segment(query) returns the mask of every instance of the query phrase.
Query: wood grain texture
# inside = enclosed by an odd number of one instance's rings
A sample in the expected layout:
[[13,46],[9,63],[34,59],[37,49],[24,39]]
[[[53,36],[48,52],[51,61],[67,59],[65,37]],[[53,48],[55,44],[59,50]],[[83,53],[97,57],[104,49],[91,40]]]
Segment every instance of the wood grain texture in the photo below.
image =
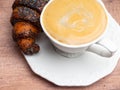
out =
[[[120,90],[120,61],[118,64],[116,68],[113,73],[112,73],[108,76],[102,79],[90,86],[86,87],[59,87],[36,75],[32,72],[26,61],[15,44],[12,39],[11,34],[12,27],[9,21],[10,17],[12,11],[11,6],[14,0],[0,0],[0,90]],[[108,10],[116,20],[120,25],[120,0],[103,0]]]

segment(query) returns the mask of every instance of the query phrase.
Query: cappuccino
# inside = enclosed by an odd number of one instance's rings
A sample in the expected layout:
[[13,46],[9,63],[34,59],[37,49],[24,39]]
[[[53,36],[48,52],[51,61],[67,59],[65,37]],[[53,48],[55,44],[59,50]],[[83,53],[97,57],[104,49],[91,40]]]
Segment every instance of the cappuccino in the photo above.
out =
[[102,35],[106,28],[107,24],[107,16],[104,9],[97,0],[52,0],[52,2],[46,7],[42,18],[43,22],[43,25],[48,33],[55,39],[60,42],[69,45],[79,45],[88,43],[95,40]]

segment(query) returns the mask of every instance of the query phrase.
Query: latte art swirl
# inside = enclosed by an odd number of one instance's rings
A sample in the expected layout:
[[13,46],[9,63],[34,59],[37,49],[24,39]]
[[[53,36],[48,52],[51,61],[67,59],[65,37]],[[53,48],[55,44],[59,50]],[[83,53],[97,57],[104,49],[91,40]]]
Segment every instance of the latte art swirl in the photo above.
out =
[[80,32],[86,29],[87,28],[92,27],[94,23],[91,23],[91,22],[94,17],[94,16],[91,12],[87,11],[84,7],[78,7],[80,8],[75,8],[69,12],[67,12],[65,16],[61,17],[61,18],[58,23],[58,25],[59,23],[61,28],[62,26],[68,28],[72,28],[70,29],[77,30],[79,32]]

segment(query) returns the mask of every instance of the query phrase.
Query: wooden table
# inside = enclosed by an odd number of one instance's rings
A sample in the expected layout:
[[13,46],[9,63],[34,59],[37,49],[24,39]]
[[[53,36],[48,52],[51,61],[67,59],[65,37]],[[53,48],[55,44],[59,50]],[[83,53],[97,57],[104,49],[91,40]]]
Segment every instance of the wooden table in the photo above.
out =
[[[36,75],[32,72],[26,61],[18,49],[16,45],[13,41],[11,35],[12,26],[11,25],[9,21],[12,9],[11,10],[11,6],[14,0],[0,0],[0,90],[120,90],[120,61],[118,64],[116,68],[113,73],[97,82],[90,86],[86,87],[59,87]],[[103,0],[108,10],[116,20],[120,25],[120,0]]]

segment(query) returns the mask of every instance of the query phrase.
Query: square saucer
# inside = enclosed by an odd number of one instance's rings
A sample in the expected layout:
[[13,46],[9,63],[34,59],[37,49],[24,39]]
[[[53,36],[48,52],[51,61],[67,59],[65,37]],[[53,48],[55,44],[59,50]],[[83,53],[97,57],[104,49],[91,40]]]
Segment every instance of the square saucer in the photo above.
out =
[[[74,58],[67,58],[58,54],[54,49],[51,43],[47,37],[43,33],[40,39],[37,43],[41,46],[41,50],[39,53],[32,56],[24,55],[33,72],[51,82],[59,86],[87,86],[92,84],[104,77],[110,74],[114,69],[117,64],[118,61],[120,56],[120,47],[117,51],[112,57],[108,58],[102,57],[92,53],[88,52],[78,57]],[[109,28],[108,26],[108,31],[105,37],[106,37],[113,41],[119,48],[120,44],[120,27],[112,17],[109,13],[108,15],[109,19],[109,24],[108,22]]]

